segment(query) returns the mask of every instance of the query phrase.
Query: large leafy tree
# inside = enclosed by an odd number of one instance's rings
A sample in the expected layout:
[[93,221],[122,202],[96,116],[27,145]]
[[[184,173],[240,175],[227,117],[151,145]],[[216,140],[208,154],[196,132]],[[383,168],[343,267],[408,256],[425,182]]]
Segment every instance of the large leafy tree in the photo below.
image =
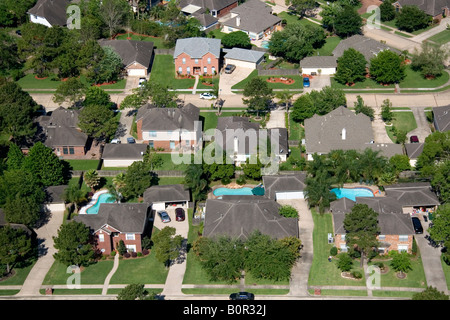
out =
[[22,261],[27,258],[32,251],[32,247],[31,240],[27,235],[22,229],[17,229],[7,226],[0,228],[0,264],[6,265],[6,274],[10,273],[15,264]]
[[53,101],[57,103],[68,102],[72,105],[76,104],[81,100],[85,93],[86,87],[84,83],[78,78],[69,78],[58,86],[53,97]]
[[124,197],[129,198],[142,196],[145,190],[151,186],[153,181],[153,174],[150,170],[148,165],[143,162],[134,162],[127,170],[124,178],[124,182],[123,193]]
[[356,115],[357,114],[361,113],[369,117],[373,122],[374,118],[374,109],[369,106],[365,105],[365,104],[361,96],[359,94],[357,97],[357,101],[354,102],[354,107]]
[[107,140],[113,136],[116,132],[118,125],[118,121],[110,107],[105,105],[89,105],[80,110],[79,121],[79,126],[81,130],[89,136],[94,138],[100,141],[103,140]]
[[430,286],[426,286],[428,287],[423,291],[419,293],[415,293],[412,297],[412,300],[449,300],[449,296],[444,293],[444,292],[439,291],[434,287]]
[[89,227],[80,222],[72,221],[62,225],[59,229],[56,237],[53,237],[54,242],[54,246],[58,251],[53,255],[56,260],[67,266],[75,265],[78,266],[85,266],[92,262],[94,255],[93,245],[90,242],[90,232]]
[[98,105],[111,106],[111,103],[112,104],[110,95],[104,90],[102,88],[95,86],[91,86],[86,90],[84,99],[83,104],[85,106],[94,105]]
[[0,4],[0,27],[10,27],[18,25],[27,21],[27,12],[36,2],[36,0],[2,0]]
[[420,71],[423,77],[428,78],[432,78],[440,76],[444,71],[444,61],[448,58],[449,54],[448,50],[441,46],[438,47],[430,45],[428,42],[423,42],[420,53],[417,52],[417,48],[413,55],[412,60],[411,66],[415,71]]
[[412,270],[412,266],[411,261],[406,251],[402,251],[404,252],[394,254],[390,265],[394,270],[398,272],[402,275],[410,270]]
[[155,298],[155,294],[153,293],[149,295],[148,291],[145,289],[144,284],[129,284],[123,289],[119,292],[117,296],[117,300],[154,300]]
[[345,50],[342,56],[338,58],[337,63],[337,70],[335,76],[335,80],[343,84],[352,84],[356,82],[361,81],[365,79],[366,70],[366,66],[367,62],[363,54],[353,48],[348,48],[350,49]]
[[377,54],[377,56],[372,58],[370,62],[370,74],[376,81],[380,83],[387,84],[397,83],[401,81],[405,76],[405,67],[403,64],[402,58],[395,53],[389,50],[383,50]]
[[13,37],[3,30],[0,30],[0,75],[7,75],[12,70],[16,69],[20,66],[21,60],[18,55],[18,51],[17,44]]
[[432,18],[429,16],[421,9],[417,6],[413,5],[404,5],[396,17],[396,26],[400,29],[405,31],[410,32],[427,27],[431,22]]
[[384,0],[380,6],[379,5],[381,20],[383,22],[390,21],[394,19],[396,15],[396,13],[395,9],[393,5],[394,0]]
[[192,197],[194,202],[202,199],[206,194],[208,186],[208,182],[206,174],[203,169],[202,165],[198,164],[189,164],[185,171],[184,185],[192,191]]
[[221,42],[225,48],[231,48],[236,47],[240,48],[249,49],[251,48],[251,42],[249,36],[245,32],[241,31],[235,31],[237,32],[232,32],[225,35],[221,40]]
[[172,227],[165,227],[152,237],[154,244],[153,250],[155,251],[155,256],[158,261],[165,264],[166,267],[169,267],[172,261],[180,255],[180,251],[182,247],[183,241],[183,237],[180,235],[176,235],[176,229]]
[[126,0],[104,0],[100,2],[103,4],[99,8],[99,14],[104,24],[108,27],[109,31],[109,36],[111,37],[118,31],[121,26],[125,25],[126,21],[131,15],[131,6],[129,6]]
[[248,110],[252,112],[256,112],[258,117],[261,112],[267,111],[272,100],[274,96],[273,91],[268,85],[266,81],[258,77],[254,77],[245,85],[244,89],[243,94],[245,98],[242,98],[243,102],[248,106]]
[[361,175],[365,181],[377,181],[384,171],[388,162],[387,158],[380,155],[380,151],[375,151],[367,147],[360,155],[359,161],[359,165],[361,169]]
[[286,6],[290,6],[296,14],[300,15],[300,17],[302,17],[306,15],[308,11],[312,10],[316,7],[316,3],[315,0],[285,0],[285,2]]
[[430,237],[436,241],[440,241],[444,242],[450,239],[450,203],[446,203],[438,207],[438,208],[435,214],[435,218],[433,220],[433,226],[429,230]]
[[341,37],[348,37],[352,35],[361,33],[362,23],[362,18],[357,12],[356,8],[347,5],[343,7],[343,9],[338,11],[334,20],[334,29],[336,34]]
[[378,221],[377,220],[378,214],[372,209],[365,204],[356,204],[350,213],[346,214],[343,224],[346,231],[346,243],[350,250],[355,250],[361,252],[361,266],[363,265],[363,261],[370,251],[378,246],[377,234],[379,233]]
[[[331,202],[336,199],[336,195],[330,191],[331,187],[335,180],[330,174],[327,169],[323,168],[315,171],[315,176],[306,178],[305,197],[307,200],[310,207],[318,207],[320,213],[325,212],[325,209],[329,207]],[[314,157],[314,161],[316,157]]]

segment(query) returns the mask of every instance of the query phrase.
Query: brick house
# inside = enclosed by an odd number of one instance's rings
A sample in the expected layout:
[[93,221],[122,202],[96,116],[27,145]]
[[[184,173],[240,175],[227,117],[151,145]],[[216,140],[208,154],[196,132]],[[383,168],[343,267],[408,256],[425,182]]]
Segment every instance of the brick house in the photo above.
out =
[[96,249],[102,253],[108,255],[118,247],[120,241],[122,239],[129,252],[142,252],[142,240],[146,235],[150,235],[150,227],[148,222],[152,215],[149,203],[102,203],[97,214],[80,214],[74,218],[75,221],[83,223],[89,227],[96,243]]
[[356,202],[346,198],[342,198],[331,203],[330,208],[333,217],[334,237],[334,245],[342,252],[347,252],[348,248],[345,240],[346,232],[343,222],[347,213],[351,212],[352,209],[355,204],[365,204],[378,213],[378,225],[380,229],[380,233],[377,237],[380,246],[377,249],[380,254],[386,254],[390,251],[394,250],[399,251],[406,251],[411,253],[414,234],[414,231],[410,215],[403,213],[401,204],[396,201],[396,199],[388,197],[356,197]]
[[217,39],[207,38],[196,37],[192,38],[179,39],[177,40],[173,56],[175,67],[175,72],[180,75],[213,75],[219,73],[219,62],[221,50],[221,40]]
[[138,111],[136,117],[137,135],[139,140],[143,140],[144,143],[148,143],[150,148],[158,149],[161,148],[165,151],[182,150],[195,150],[202,147],[202,123],[199,121],[200,109],[190,103],[178,108],[158,108],[149,104],[142,106]]
[[408,5],[412,6],[416,6],[430,16],[435,20],[440,21],[445,17],[449,15],[450,4],[450,0],[396,0],[393,4],[397,12],[401,10],[402,7]]

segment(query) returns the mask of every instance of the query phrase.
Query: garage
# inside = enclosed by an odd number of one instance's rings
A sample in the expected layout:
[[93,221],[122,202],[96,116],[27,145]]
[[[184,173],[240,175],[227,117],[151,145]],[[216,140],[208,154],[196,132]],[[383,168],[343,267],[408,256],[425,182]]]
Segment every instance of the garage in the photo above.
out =
[[143,197],[145,202],[152,204],[152,209],[156,211],[164,210],[168,207],[178,207],[176,206],[188,207],[190,199],[190,193],[189,189],[185,189],[184,185],[180,184],[173,185],[158,185],[152,186],[145,191]]
[[147,75],[147,68],[136,62],[126,67],[128,77],[129,76],[135,76],[146,77]]
[[277,175],[263,176],[263,185],[265,190],[265,194],[269,199],[278,200],[304,199],[304,190],[306,186],[305,182],[306,176],[306,172],[300,172],[295,174]]
[[275,200],[282,200],[299,199],[304,199],[304,193],[299,191],[293,191],[291,192],[276,192],[275,195]]
[[121,167],[127,167],[136,161],[142,161],[143,157],[147,150],[148,146],[147,144],[114,144],[110,143],[105,145],[103,150],[102,157],[104,167],[114,167],[112,168]]
[[314,75],[332,75],[336,73],[337,66],[337,62],[335,56],[313,56],[311,57],[307,57],[300,61],[300,67],[303,74]]
[[226,53],[224,57],[225,61],[225,65],[230,64],[236,65],[236,67],[241,67],[245,68],[256,69],[259,64],[264,60],[264,51],[251,50],[238,48],[233,48],[229,50],[223,49]]

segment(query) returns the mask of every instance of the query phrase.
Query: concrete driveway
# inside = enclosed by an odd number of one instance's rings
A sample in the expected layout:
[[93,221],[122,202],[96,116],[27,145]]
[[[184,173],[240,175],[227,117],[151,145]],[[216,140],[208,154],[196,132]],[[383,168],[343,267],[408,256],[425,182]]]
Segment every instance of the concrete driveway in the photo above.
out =
[[416,120],[417,128],[408,133],[407,137],[408,137],[409,140],[409,137],[414,135],[418,136],[420,142],[424,142],[426,137],[431,134],[431,129],[429,124],[426,118],[425,111],[425,107],[415,107],[417,108],[412,108],[412,111]]
[[[182,237],[187,238],[189,227],[187,214],[188,214],[186,206],[182,206],[181,205],[177,206],[170,206],[166,207],[166,211],[169,215],[171,221],[167,223],[163,223],[157,213],[155,213],[154,224],[154,226],[160,230],[167,226],[172,227],[176,229],[176,234],[179,235],[184,236]],[[186,217],[184,221],[176,221],[175,214],[175,209],[178,208],[183,208]]]
[[222,95],[226,95],[233,94],[232,90],[231,92],[231,87],[236,84],[248,77],[255,69],[250,68],[240,67],[237,66],[235,70],[230,74],[227,74],[223,72],[221,73],[219,83],[219,97]]
[[285,115],[286,111],[284,110],[272,110],[270,113],[270,118],[268,122],[266,123],[266,127],[267,129],[276,128],[284,128],[286,127],[285,122]]
[[306,88],[303,88],[303,92],[306,93],[313,91],[313,90],[318,91],[322,90],[325,86],[331,86],[331,79],[329,75],[321,75],[319,76],[314,76],[311,78],[310,79],[310,87]]

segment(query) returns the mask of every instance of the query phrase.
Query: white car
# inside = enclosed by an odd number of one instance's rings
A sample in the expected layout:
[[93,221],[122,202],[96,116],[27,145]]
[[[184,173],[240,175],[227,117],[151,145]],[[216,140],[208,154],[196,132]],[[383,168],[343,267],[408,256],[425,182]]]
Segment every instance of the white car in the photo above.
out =
[[141,88],[144,86],[147,81],[146,78],[140,78],[139,81],[138,87]]
[[216,96],[210,93],[206,92],[205,93],[201,93],[200,96],[201,99],[205,99],[209,100],[212,99],[216,99]]

